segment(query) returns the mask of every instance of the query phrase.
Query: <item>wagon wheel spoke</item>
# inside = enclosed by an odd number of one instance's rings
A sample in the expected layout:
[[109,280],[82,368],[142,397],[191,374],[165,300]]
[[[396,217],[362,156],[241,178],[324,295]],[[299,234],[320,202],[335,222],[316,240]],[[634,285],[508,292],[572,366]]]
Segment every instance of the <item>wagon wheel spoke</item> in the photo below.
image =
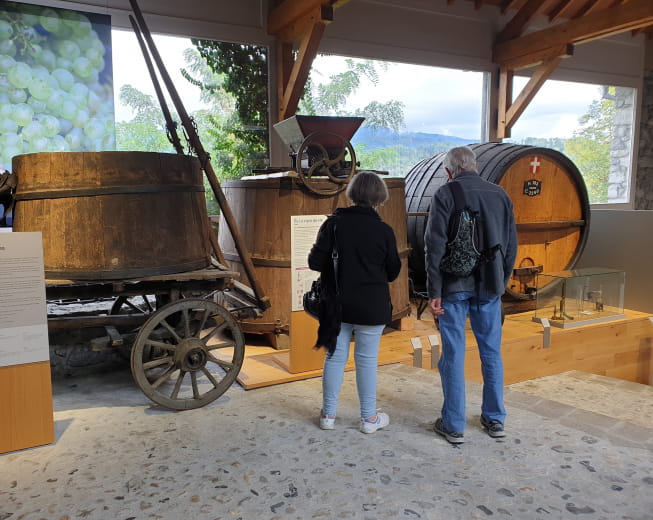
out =
[[[138,386],[153,402],[171,409],[180,410],[201,407],[218,398],[235,382],[244,359],[244,337],[235,319],[225,308],[210,300],[187,298],[174,301],[160,308],[149,317],[139,332],[133,346],[131,361],[132,373]],[[222,354],[220,360],[214,353],[218,348]],[[170,339],[160,340],[169,334]],[[152,352],[158,354],[153,358]],[[208,346],[208,342],[216,343]],[[185,377],[189,372],[190,378]]]
[[172,392],[170,396],[172,399],[176,399],[179,393],[184,377],[186,373],[182,370],[180,370],[179,373],[178,377]]
[[202,367],[202,371],[206,377],[210,380],[214,387],[216,388],[218,387],[218,383],[217,381],[211,373],[204,367]]
[[163,326],[173,337],[177,342],[178,343],[182,341],[182,339],[177,333],[175,329],[164,319],[163,318],[159,324]]
[[172,356],[167,356],[166,357],[154,359],[154,360],[143,363],[143,370],[147,370],[166,364],[173,365],[174,361]]
[[209,355],[209,360],[214,363],[216,364],[226,371],[230,370],[233,366],[233,363],[215,357],[211,355]]
[[173,365],[166,370],[167,371],[157,379],[151,384],[152,388],[156,389],[157,388],[166,381],[170,378],[176,369]]
[[145,341],[145,345],[151,347],[155,347],[171,351],[173,351],[176,349],[176,345],[174,345],[160,341],[156,340],[149,339]]
[[[207,335],[201,338],[201,339],[206,346],[210,340],[218,334],[223,332],[224,330],[228,325],[226,321],[212,330]],[[213,346],[211,346],[211,348],[216,348]]]
[[197,331],[195,336],[199,338],[200,335],[206,324],[206,322],[209,317],[209,311],[205,310],[203,314],[202,319],[197,329]]
[[198,388],[197,377],[197,373],[195,372],[191,372],[191,378],[192,386],[193,396],[196,400],[200,398],[200,393]]

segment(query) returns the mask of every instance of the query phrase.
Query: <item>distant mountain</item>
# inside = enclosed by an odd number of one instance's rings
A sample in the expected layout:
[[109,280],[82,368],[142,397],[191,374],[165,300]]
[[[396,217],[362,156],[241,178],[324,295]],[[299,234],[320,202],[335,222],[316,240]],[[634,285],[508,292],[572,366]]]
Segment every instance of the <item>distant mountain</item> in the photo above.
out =
[[417,148],[421,146],[430,146],[436,144],[447,144],[453,146],[458,146],[473,143],[479,140],[467,139],[453,136],[420,132],[415,132],[397,133],[387,129],[372,129],[368,127],[361,127],[355,134],[351,140],[354,147],[364,144],[368,150],[372,150],[392,146],[404,146],[408,148]]

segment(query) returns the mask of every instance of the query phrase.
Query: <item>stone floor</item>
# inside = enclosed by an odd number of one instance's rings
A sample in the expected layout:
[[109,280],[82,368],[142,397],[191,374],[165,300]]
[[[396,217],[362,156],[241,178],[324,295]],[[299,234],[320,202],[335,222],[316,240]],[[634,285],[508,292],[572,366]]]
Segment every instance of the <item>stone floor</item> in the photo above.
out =
[[218,400],[201,409],[174,413],[153,406],[133,383],[126,365],[97,373],[55,376],[54,381],[56,444],[0,456],[0,520],[145,519],[380,519],[384,518],[437,519],[560,519],[653,520],[653,421],[651,388],[573,372],[511,386],[506,393],[508,436],[502,440],[491,439],[479,428],[480,384],[468,383],[468,426],[463,446],[453,447],[430,430],[442,400],[438,373],[402,365],[390,365],[379,368],[379,405],[392,416],[389,428],[367,436],[357,430],[358,409],[353,372],[346,373],[335,431],[320,431],[315,420],[320,407],[321,382],[319,378],[247,391],[235,385]]

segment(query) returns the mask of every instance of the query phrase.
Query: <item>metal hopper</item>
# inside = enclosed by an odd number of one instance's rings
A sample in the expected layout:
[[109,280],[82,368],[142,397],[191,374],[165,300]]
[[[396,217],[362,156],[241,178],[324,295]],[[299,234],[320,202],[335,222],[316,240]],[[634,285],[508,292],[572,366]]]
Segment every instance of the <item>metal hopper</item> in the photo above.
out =
[[[333,194],[342,190],[355,172],[356,164],[355,153],[350,140],[364,121],[362,117],[314,116],[296,115],[274,125],[275,129],[285,144],[289,147],[294,169],[308,189],[319,194]],[[312,177],[326,177],[337,185],[324,187],[324,183],[311,183]]]

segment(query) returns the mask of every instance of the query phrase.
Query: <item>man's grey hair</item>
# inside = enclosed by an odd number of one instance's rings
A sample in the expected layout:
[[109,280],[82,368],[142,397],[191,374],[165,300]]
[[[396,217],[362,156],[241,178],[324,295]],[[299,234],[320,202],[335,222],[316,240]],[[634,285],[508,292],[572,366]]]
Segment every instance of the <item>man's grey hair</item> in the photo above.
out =
[[477,167],[475,153],[470,147],[466,146],[453,148],[448,151],[444,159],[444,167],[448,169],[453,177],[462,172],[468,171],[477,172]]

